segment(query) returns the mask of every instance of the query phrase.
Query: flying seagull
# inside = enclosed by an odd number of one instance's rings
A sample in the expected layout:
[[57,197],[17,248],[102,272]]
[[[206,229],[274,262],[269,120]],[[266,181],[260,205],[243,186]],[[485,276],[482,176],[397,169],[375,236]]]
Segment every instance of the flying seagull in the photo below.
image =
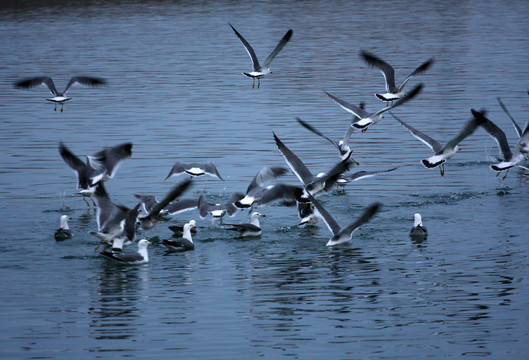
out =
[[365,51],[361,51],[360,56],[366,63],[372,67],[378,68],[382,73],[385,79],[385,83],[386,93],[382,94],[377,93],[375,96],[382,101],[388,102],[400,99],[407,95],[403,91],[405,86],[411,77],[422,74],[434,63],[434,59],[431,58],[422,64],[406,77],[399,87],[396,86],[395,81],[395,72],[393,67],[384,61],[372,54]]
[[264,185],[272,180],[278,177],[285,175],[288,171],[288,169],[281,167],[263,167],[256,175],[252,180],[247,189],[244,198],[240,199],[241,200],[235,202],[234,205],[239,208],[252,208],[255,202],[259,201],[263,195],[270,187]]
[[67,92],[73,84],[78,84],[86,86],[97,86],[106,84],[106,80],[101,78],[81,76],[75,76],[71,78],[63,92],[58,92],[51,77],[47,76],[41,76],[37,77],[31,77],[14,82],[14,87],[27,89],[42,85],[46,85],[51,93],[54,97],[45,100],[55,103],[54,111],[56,112],[57,104],[61,104],[61,113],[63,110],[63,106],[65,102],[70,100],[71,98],[67,96]]
[[179,161],[177,161],[173,166],[165,180],[166,180],[173,176],[177,176],[186,173],[192,177],[196,177],[204,175],[208,175],[223,180],[213,162],[205,163],[191,163],[185,164]]
[[364,224],[368,222],[379,210],[381,203],[374,203],[366,208],[359,218],[345,227],[341,228],[331,215],[326,210],[314,197],[310,196],[312,202],[320,214],[323,220],[333,235],[326,245],[331,246],[343,243],[351,240],[354,231]]
[[201,194],[198,200],[198,208],[200,217],[203,219],[209,214],[214,218],[219,218],[221,225],[223,221],[223,217],[227,214],[231,217],[235,215],[239,209],[233,204],[246,196],[240,193],[234,193],[230,198],[225,204],[209,204],[203,194]]
[[[498,96],[497,100],[503,110],[508,116],[511,120],[519,138],[521,138],[523,134],[527,129],[529,126],[529,122],[527,122],[523,130],[514,119],[509,112],[503,103],[501,99]],[[525,142],[521,144],[520,145],[520,152],[526,155],[526,157],[529,153],[529,142]]]
[[[521,151],[521,147],[526,147],[529,142],[529,127],[526,127],[516,144],[512,152],[510,148],[504,132],[500,128],[487,118],[485,116],[484,112],[480,112],[472,109],[472,113],[477,121],[481,121],[481,125],[486,131],[486,132],[496,140],[500,153],[499,163],[491,165],[491,169],[498,172],[504,171],[516,166],[524,160],[524,155]],[[508,173],[508,171],[503,178],[505,179]]]
[[367,127],[379,121],[383,118],[383,113],[399,106],[414,98],[418,94],[420,93],[423,87],[423,84],[420,84],[411,90],[408,95],[400,99],[391,105],[385,107],[376,112],[371,114],[360,108],[356,106],[338,98],[325,91],[324,92],[335,102],[341,107],[348,112],[358,117],[360,119],[352,123],[352,126],[363,131],[367,130]]
[[474,117],[468,121],[458,135],[443,146],[442,144],[420,131],[407,124],[392,113],[392,116],[398,121],[416,138],[432,149],[435,154],[429,158],[421,160],[423,165],[428,168],[434,168],[441,165],[440,170],[441,176],[444,176],[444,163],[455,155],[459,148],[458,144],[473,133],[482,122],[479,118]]
[[279,42],[274,49],[267,57],[264,62],[262,66],[260,64],[255,52],[251,46],[239,32],[230,24],[230,26],[244,46],[247,52],[251,59],[253,67],[253,71],[249,72],[243,72],[243,74],[253,79],[253,84],[252,88],[256,87],[255,86],[255,79],[258,78],[258,89],[260,86],[260,78],[272,72],[269,68],[272,61],[292,37],[293,32],[290,28],[287,32]]

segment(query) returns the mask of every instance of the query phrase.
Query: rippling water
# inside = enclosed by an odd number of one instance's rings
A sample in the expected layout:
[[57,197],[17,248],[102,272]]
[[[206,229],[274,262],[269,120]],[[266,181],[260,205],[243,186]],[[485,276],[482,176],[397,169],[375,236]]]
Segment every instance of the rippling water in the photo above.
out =
[[[176,217],[180,223],[193,217],[199,220],[195,252],[168,254],[158,240],[171,237],[165,222],[155,228],[150,264],[134,267],[117,266],[95,253],[96,239],[87,233],[95,229],[95,215],[76,194],[74,177],[57,152],[60,139],[78,154],[87,154],[128,140],[134,143],[132,158],[124,162],[116,177],[106,184],[114,201],[133,206],[135,192],[163,196],[175,181],[163,181],[175,161],[214,161],[225,181],[198,179],[188,197],[205,193],[210,202],[225,201],[233,191],[244,191],[260,167],[285,165],[272,139],[273,131],[316,172],[327,169],[338,159],[333,147],[300,127],[294,119],[298,115],[334,138],[340,137],[351,118],[322,92],[323,88],[355,104],[364,100],[369,111],[383,106],[372,94],[383,89],[383,77],[358,59],[360,48],[379,55],[397,68],[397,82],[432,55],[437,60],[432,69],[411,83],[425,82],[421,96],[396,111],[403,119],[441,141],[449,140],[470,116],[470,108],[486,108],[514,145],[516,133],[495,100],[500,95],[519,124],[527,121],[529,64],[527,41],[529,4],[525,1],[342,2],[338,1],[275,2],[134,2],[125,6],[116,1],[71,1],[66,7],[50,0],[40,7],[23,0],[0,4],[0,67],[1,211],[2,217],[0,319],[0,357],[5,358],[247,358],[447,358],[478,357],[520,359],[528,357],[528,241],[529,180],[514,169],[504,181],[487,168],[497,151],[494,143],[481,129],[461,144],[462,149],[446,166],[446,176],[423,168],[418,162],[430,151],[390,117],[350,139],[361,170],[380,170],[400,166],[395,172],[349,185],[345,195],[330,193],[320,199],[341,225],[352,221],[367,204],[381,200],[384,209],[355,235],[351,244],[334,248],[324,246],[330,235],[323,223],[316,228],[298,228],[295,210],[278,206],[265,207],[262,238],[240,241],[211,221],[190,213]],[[73,74],[104,76],[110,84],[103,88],[73,88],[61,114],[43,99],[49,95],[43,87],[24,92],[10,86],[18,78],[45,74],[52,76],[60,90]],[[235,25],[263,59],[289,27],[295,31],[292,40],[272,63],[273,74],[263,79],[260,89],[251,89],[251,81],[240,73],[250,70],[250,60],[227,23]],[[408,237],[414,212],[421,212],[431,236],[419,244]],[[72,216],[73,239],[57,244],[52,236],[63,213]],[[245,212],[230,221],[247,221]],[[298,183],[293,174],[285,180]]]

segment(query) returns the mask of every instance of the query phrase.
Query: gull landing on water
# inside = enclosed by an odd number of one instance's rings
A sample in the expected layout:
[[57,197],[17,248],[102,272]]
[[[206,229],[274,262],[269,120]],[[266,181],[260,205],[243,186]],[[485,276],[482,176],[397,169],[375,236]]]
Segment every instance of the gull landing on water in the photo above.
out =
[[392,113],[390,114],[398,121],[416,138],[432,149],[435,153],[434,155],[426,159],[421,160],[421,163],[427,168],[434,168],[441,165],[440,170],[441,176],[444,176],[444,163],[455,155],[459,148],[459,143],[474,132],[479,125],[484,121],[476,117],[468,121],[458,135],[443,146],[442,144],[420,131],[407,124]]
[[253,71],[248,73],[243,71],[243,74],[253,79],[253,84],[252,88],[256,87],[255,86],[255,79],[258,78],[258,89],[260,86],[260,78],[272,72],[269,68],[270,64],[272,61],[287,43],[290,39],[293,33],[293,32],[290,28],[287,32],[279,42],[274,49],[267,57],[264,62],[262,66],[260,64],[255,52],[251,46],[237,30],[230,24],[230,26],[244,46],[247,52],[251,59],[253,67]]
[[[498,172],[498,176],[501,171],[508,170],[522,162],[525,158],[521,150],[522,148],[526,147],[529,140],[529,126],[526,127],[521,135],[512,152],[511,152],[505,133],[500,128],[487,118],[485,117],[484,112],[479,112],[472,109],[472,112],[475,118],[481,122],[481,126],[485,129],[487,133],[495,139],[499,148],[500,154],[500,162],[496,164],[491,165],[491,169]],[[508,171],[503,178],[505,179],[508,173]]]
[[338,98],[325,91],[324,92],[335,102],[341,107],[348,112],[358,117],[359,119],[351,124],[354,128],[361,129],[363,132],[367,130],[368,126],[378,122],[383,118],[383,113],[388,111],[403,104],[412,99],[422,91],[423,84],[419,84],[406,96],[400,99],[395,103],[384,108],[374,113],[369,114],[364,110],[356,106]]
[[386,93],[382,94],[377,93],[375,96],[382,101],[389,102],[403,98],[406,95],[403,90],[405,86],[411,77],[422,74],[434,63],[434,59],[431,58],[422,64],[406,77],[399,87],[396,87],[395,80],[395,72],[393,67],[376,56],[365,51],[361,51],[360,56],[366,63],[372,67],[378,68],[382,73],[385,79],[385,83]]
[[67,92],[73,84],[78,84],[92,87],[106,84],[106,80],[101,78],[80,76],[76,76],[71,78],[63,92],[58,92],[51,77],[47,76],[42,76],[38,77],[33,77],[20,80],[14,83],[14,87],[27,89],[42,85],[46,85],[51,93],[54,97],[45,100],[55,103],[54,112],[57,108],[57,104],[61,105],[60,111],[63,112],[64,103],[70,100],[71,98],[67,96]]

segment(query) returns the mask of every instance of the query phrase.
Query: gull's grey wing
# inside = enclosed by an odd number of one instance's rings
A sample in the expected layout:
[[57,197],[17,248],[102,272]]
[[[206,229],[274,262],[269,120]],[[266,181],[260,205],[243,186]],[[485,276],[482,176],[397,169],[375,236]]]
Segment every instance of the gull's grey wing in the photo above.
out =
[[132,153],[131,148],[132,150],[133,143],[124,143],[111,148],[104,149],[88,157],[91,166],[107,173],[107,174],[111,179],[113,177],[121,164],[121,162],[127,158],[131,157]]
[[309,198],[320,214],[323,220],[333,235],[336,235],[340,233],[341,229],[337,222],[334,219],[319,202],[313,196],[309,194]]
[[313,175],[304,164],[291,150],[287,148],[281,140],[273,133],[276,144],[279,150],[282,154],[287,164],[298,178],[304,185],[311,183],[314,179]]
[[225,225],[232,226],[232,228],[228,228],[227,230],[232,230],[241,232],[248,231],[261,231],[261,228],[249,223],[244,223],[242,224],[223,224]]
[[166,180],[173,176],[181,175],[181,174],[185,173],[186,169],[183,163],[179,161],[177,161],[173,166],[165,179]]
[[323,138],[328,141],[333,145],[339,150],[341,150],[340,149],[337,143],[328,137],[323,134],[312,126],[299,118],[300,117],[296,117],[296,120],[304,127],[310,131]]
[[[327,173],[320,177],[316,177],[313,183],[320,181],[324,181],[325,185],[322,191],[327,191],[331,190],[334,186],[336,182],[344,172],[349,170],[353,165],[352,161],[347,160],[338,163]],[[308,185],[313,185],[312,183]]]
[[487,118],[486,118],[484,113],[471,109],[472,114],[474,115],[474,119],[476,119],[480,122],[480,126],[482,126],[489,135],[493,137],[498,145],[500,151],[500,155],[504,161],[509,161],[512,157],[512,153],[509,146],[507,139],[504,132],[500,128]]
[[503,103],[500,97],[498,97],[497,100],[499,104],[503,110],[505,112],[512,122],[515,129],[519,137],[521,137],[523,132],[519,125],[516,122],[507,109]]
[[97,210],[96,219],[97,219],[98,231],[105,232],[113,232],[109,229],[118,226],[120,222],[124,220],[127,214],[130,209],[123,206],[117,205],[112,202],[102,182],[99,182],[96,187],[94,194],[94,198],[97,206]]
[[144,195],[134,194],[135,197],[140,200],[143,205],[146,214],[150,213],[154,207],[157,203],[155,196],[151,195]]
[[282,176],[289,172],[287,168],[281,167],[263,167],[253,179],[247,189],[246,194],[250,193],[251,191],[260,187],[264,186],[264,184],[280,176]]
[[241,34],[229,23],[230,26],[244,46],[247,52],[250,57],[255,71],[260,71],[261,67],[260,67],[258,59],[255,53],[255,52],[251,46]]
[[31,88],[44,84],[47,86],[52,95],[56,96],[58,93],[54,83],[51,77],[47,76],[42,76],[40,77],[33,77],[20,80],[14,83],[14,86],[20,88]]
[[77,83],[82,85],[91,87],[98,86],[106,84],[106,80],[102,78],[93,77],[77,76],[76,76],[71,78],[66,87],[63,93],[65,95],[70,88],[70,87]]
[[379,174],[384,173],[390,172],[395,170],[399,167],[395,167],[390,169],[377,171],[359,171],[352,174],[349,177],[351,181],[357,181],[365,178],[372,177],[373,177]]
[[410,78],[414,76],[419,75],[423,73],[430,68],[433,63],[435,62],[433,58],[430,58],[414,70],[411,74],[406,77],[397,90],[398,92],[402,91],[404,87]]
[[73,170],[76,175],[77,179],[77,188],[87,189],[93,186],[92,179],[98,172],[85,163],[68,149],[64,144],[65,143],[59,142],[59,151],[62,158],[69,167]]
[[[467,137],[471,135],[479,126],[485,127],[485,120],[484,116],[480,117],[481,116],[475,116],[468,121],[460,132],[452,139],[448,141],[444,148],[452,148],[456,147],[459,143]],[[510,150],[507,143],[507,149],[510,154]]]
[[392,109],[404,104],[405,103],[412,99],[421,92],[423,86],[422,82],[416,86],[404,97],[395,102],[391,105],[384,108],[371,115],[372,116],[380,115],[381,114]]
[[301,187],[285,184],[275,184],[265,189],[257,203],[260,205],[265,205],[274,202],[279,201],[288,206],[294,206],[297,200],[300,199],[303,193],[303,189]]
[[272,52],[268,55],[263,64],[263,68],[268,68],[271,62],[287,43],[290,39],[292,36],[293,32],[290,28],[276,46]]
[[214,163],[212,162],[208,162],[210,163],[204,164],[204,169],[207,173],[220,179],[220,180],[224,180],[219,173]]
[[194,199],[184,199],[182,200],[174,201],[170,203],[166,206],[164,210],[166,210],[170,215],[174,215],[195,209],[198,205],[198,200]]
[[101,254],[112,259],[125,263],[129,263],[142,261],[144,260],[143,256],[136,252],[135,254],[134,252],[128,253],[121,253],[117,252],[103,251]]
[[395,84],[395,77],[394,68],[390,65],[384,61],[372,54],[365,51],[361,51],[360,56],[366,63],[372,67],[378,68],[382,73],[385,79],[386,91],[391,92],[398,92]]
[[364,118],[369,116],[369,114],[363,109],[347,102],[336,97],[324,90],[325,93],[335,102],[341,107],[348,112],[358,117],[359,118]]
[[188,180],[184,181],[177,185],[165,196],[163,200],[156,204],[147,217],[152,218],[157,216],[161,210],[163,210],[168,204],[174,200],[186,190],[188,189],[192,182],[189,178]]
[[350,224],[341,229],[341,231],[336,235],[339,237],[344,234],[350,237],[352,232],[359,227],[366,223],[380,210],[381,204],[377,202],[367,207],[364,211],[360,217]]
[[233,204],[238,201],[239,201],[245,197],[245,195],[237,192],[238,193],[233,193],[229,200],[224,206],[229,216],[233,216],[234,214],[238,212],[239,209]]
[[199,215],[202,219],[206,217],[210,209],[210,205],[205,198],[206,197],[202,194],[201,194],[198,200],[198,205]]
[[389,113],[402,125],[416,138],[432,149],[435,153],[438,153],[443,147],[443,145],[437,141],[430,137],[424,133],[414,128],[406,123],[391,112]]

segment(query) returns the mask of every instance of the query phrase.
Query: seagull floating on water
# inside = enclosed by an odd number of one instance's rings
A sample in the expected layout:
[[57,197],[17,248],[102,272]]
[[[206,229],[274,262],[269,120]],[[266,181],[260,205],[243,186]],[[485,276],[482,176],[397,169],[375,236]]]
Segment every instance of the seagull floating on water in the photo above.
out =
[[419,213],[415,213],[414,216],[414,224],[412,228],[409,233],[411,237],[416,238],[425,238],[429,235],[428,234],[427,228],[423,225],[421,216]]
[[407,95],[403,91],[405,86],[411,77],[424,73],[434,63],[434,59],[431,58],[422,64],[406,77],[399,87],[396,86],[395,81],[395,72],[393,67],[376,56],[365,51],[361,51],[360,56],[366,63],[372,67],[378,68],[382,73],[385,79],[385,83],[386,93],[382,94],[377,93],[375,96],[382,101],[388,102],[400,99]]
[[60,219],[60,228],[56,230],[54,236],[57,241],[63,241],[68,239],[72,237],[72,234],[70,228],[69,230],[68,221],[69,220],[73,219],[72,218],[66,215],[62,215]]
[[265,215],[254,211],[251,215],[250,223],[236,224],[226,224],[233,227],[227,229],[227,230],[238,231],[241,237],[260,236],[261,234],[261,229],[259,219],[259,217],[265,217]]
[[379,111],[370,114],[364,110],[356,106],[338,98],[325,91],[324,92],[335,102],[341,107],[348,112],[358,117],[360,119],[353,122],[351,126],[364,131],[371,125],[380,121],[383,117],[383,113],[384,113],[403,104],[412,99],[422,91],[423,84],[419,84],[406,96],[400,99],[391,105],[387,106]]
[[467,137],[471,135],[483,121],[475,117],[467,122],[459,134],[443,146],[442,144],[420,131],[414,128],[403,121],[393,114],[391,115],[398,121],[416,138],[432,149],[435,154],[429,158],[421,160],[421,163],[427,168],[434,168],[441,165],[440,170],[441,176],[444,176],[444,163],[455,155],[459,148],[459,143]]
[[213,162],[205,163],[193,163],[185,164],[179,161],[177,161],[173,166],[165,180],[166,180],[173,176],[178,176],[182,174],[186,173],[192,177],[196,177],[204,175],[208,175],[223,180]]
[[253,71],[249,72],[243,72],[243,74],[253,79],[253,84],[252,88],[256,87],[255,86],[255,79],[258,78],[258,89],[260,86],[260,78],[272,72],[269,68],[272,61],[292,37],[293,32],[290,28],[287,32],[279,42],[274,49],[267,57],[264,62],[262,66],[260,64],[255,52],[251,46],[237,30],[230,24],[230,26],[242,43],[251,59],[253,67]]
[[[511,152],[507,139],[504,132],[500,128],[487,118],[485,116],[484,112],[480,112],[472,109],[472,113],[477,121],[481,121],[481,126],[485,129],[487,133],[495,139],[499,148],[500,154],[500,162],[496,164],[491,165],[491,169],[498,172],[498,174],[502,171],[507,170],[519,164],[525,159],[524,155],[521,151],[522,148],[527,146],[529,142],[529,127],[526,127],[516,144],[513,151]],[[503,178],[505,179],[507,175],[507,172]]]
[[362,214],[357,220],[342,228],[338,224],[334,219],[319,202],[314,197],[310,196],[312,201],[322,218],[333,235],[326,245],[327,246],[333,246],[350,241],[355,230],[370,220],[380,209],[381,203],[375,203],[367,207]]
[[41,76],[37,77],[33,77],[20,80],[14,83],[14,87],[27,89],[42,85],[46,85],[51,93],[55,97],[46,99],[48,101],[55,103],[54,112],[57,108],[57,104],[61,104],[61,113],[63,110],[64,103],[70,100],[71,98],[67,96],[67,92],[73,84],[78,84],[92,87],[106,84],[106,80],[101,78],[81,76],[75,76],[70,79],[65,89],[62,93],[58,92],[51,77],[47,76]]
[[174,239],[174,238],[166,240],[165,238],[162,243],[170,250],[177,251],[181,251],[194,250],[195,246],[192,239],[191,232],[192,229],[196,229],[196,224],[195,220],[191,220],[186,224],[184,225],[182,238]]
[[132,253],[114,252],[105,250],[101,252],[101,256],[102,255],[118,262],[123,263],[130,264],[134,265],[147,263],[149,260],[147,246],[153,244],[145,239],[143,239],[138,242],[138,250],[136,253]]

